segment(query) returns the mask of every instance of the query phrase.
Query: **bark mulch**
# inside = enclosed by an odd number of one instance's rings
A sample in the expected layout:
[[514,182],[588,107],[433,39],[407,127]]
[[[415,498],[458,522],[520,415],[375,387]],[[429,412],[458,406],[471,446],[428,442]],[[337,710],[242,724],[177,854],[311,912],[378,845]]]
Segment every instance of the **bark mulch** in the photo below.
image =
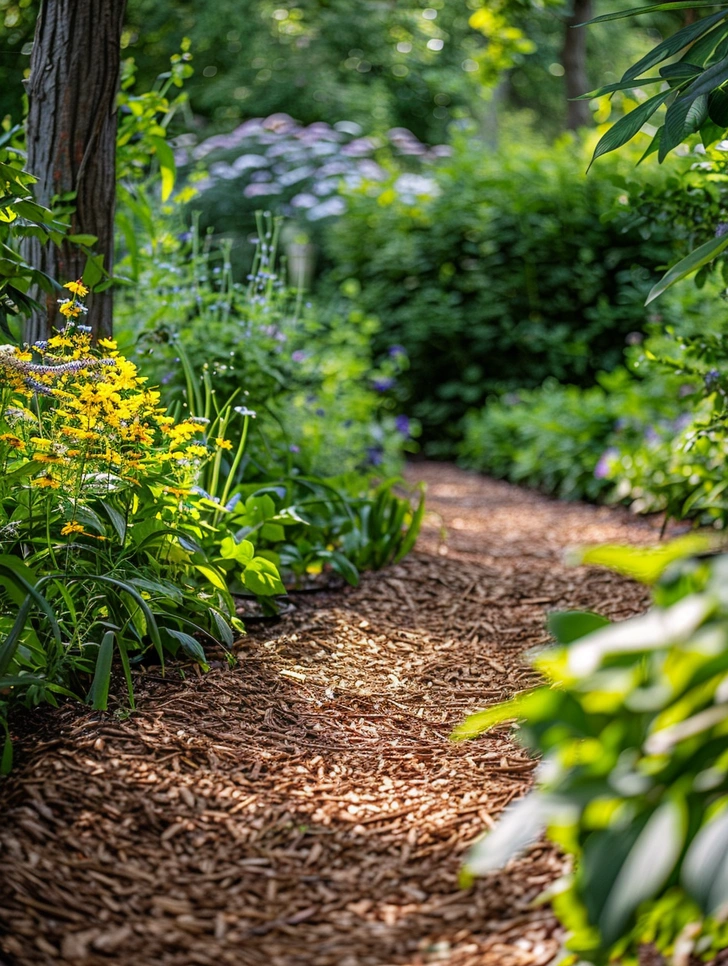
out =
[[416,553],[396,567],[364,577],[360,588],[297,597],[295,610],[275,625],[252,625],[231,669],[221,661],[205,676],[188,667],[139,674],[137,712],[99,714],[74,705],[30,716],[12,776],[0,784],[0,961],[6,966],[54,966],[58,964],[140,966],[384,966],[444,963],[453,966],[536,966],[550,962],[559,949],[559,933],[548,908],[531,901],[563,871],[559,856],[542,843],[506,870],[462,889],[457,878],[468,845],[531,781],[533,764],[502,730],[465,744],[450,744],[448,734],[467,712],[525,688],[533,679],[521,656],[524,650],[545,641],[544,615],[550,608],[592,608],[619,620],[641,611],[648,601],[644,589],[606,571],[565,566],[562,553],[567,545],[609,541],[655,542],[658,529],[617,510],[560,503],[442,465],[420,464],[409,475],[428,482],[430,516]]

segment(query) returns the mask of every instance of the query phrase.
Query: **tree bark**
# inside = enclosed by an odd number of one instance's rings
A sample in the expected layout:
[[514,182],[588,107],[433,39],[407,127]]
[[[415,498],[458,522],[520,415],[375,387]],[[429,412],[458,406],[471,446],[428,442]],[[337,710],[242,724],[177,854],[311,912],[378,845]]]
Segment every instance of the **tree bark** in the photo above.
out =
[[588,101],[571,100],[589,91],[589,84],[586,70],[587,54],[587,34],[585,28],[578,28],[574,25],[583,23],[592,17],[592,0],[574,0],[572,12],[565,22],[565,31],[562,55],[567,102],[567,129],[572,130],[591,124],[592,116]]
[[[113,267],[113,232],[115,199],[116,103],[120,71],[120,44],[126,0],[44,0],[37,22],[27,87],[29,97],[27,170],[37,177],[36,200],[49,207],[58,196],[68,196],[75,210],[71,218],[71,234],[94,234],[98,240],[92,249],[103,258],[104,269],[110,273]],[[87,256],[74,244],[66,243],[59,247],[31,239],[26,254],[28,260],[62,283],[82,277]],[[89,296],[87,324],[91,325],[95,337],[111,335],[114,303],[111,289]],[[44,297],[46,312],[36,314],[27,322],[25,338],[29,343],[47,337],[52,328],[63,326],[55,295]]]

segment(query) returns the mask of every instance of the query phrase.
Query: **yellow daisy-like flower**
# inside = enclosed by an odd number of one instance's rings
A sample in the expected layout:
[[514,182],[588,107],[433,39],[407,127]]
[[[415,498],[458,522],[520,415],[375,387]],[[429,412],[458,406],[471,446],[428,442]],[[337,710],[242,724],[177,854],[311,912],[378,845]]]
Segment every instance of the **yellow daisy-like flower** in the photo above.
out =
[[227,450],[232,450],[232,444],[230,441],[223,438],[216,438],[215,442],[219,448]]
[[193,444],[188,446],[186,450],[187,455],[194,458],[202,458],[208,454],[208,450],[205,446],[198,444]]
[[66,536],[70,535],[74,533],[85,533],[84,527],[80,524],[75,521],[71,521],[63,526],[61,530],[61,535]]
[[32,485],[42,488],[50,488],[57,489],[61,487],[61,483],[50,475],[46,475],[32,480]]
[[81,279],[65,283],[63,287],[69,290],[75,295],[83,297],[87,295],[89,290],[83,283]]
[[0,435],[0,441],[5,443],[13,449],[21,450],[25,450],[25,443],[18,437],[12,434],[7,433]]

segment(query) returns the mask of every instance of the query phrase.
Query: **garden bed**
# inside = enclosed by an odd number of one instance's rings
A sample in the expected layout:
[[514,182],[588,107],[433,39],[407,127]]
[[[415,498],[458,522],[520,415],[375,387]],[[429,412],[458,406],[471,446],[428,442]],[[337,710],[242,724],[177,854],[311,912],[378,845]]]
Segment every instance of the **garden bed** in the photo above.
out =
[[502,729],[472,742],[453,745],[447,735],[468,711],[520,690],[532,680],[521,652],[546,640],[543,615],[551,608],[591,608],[619,620],[646,607],[646,589],[604,570],[568,568],[562,561],[564,547],[583,542],[654,542],[658,529],[619,510],[563,504],[442,465],[419,464],[410,475],[428,481],[430,517],[415,553],[396,567],[364,577],[358,589],[297,596],[295,611],[273,626],[254,624],[236,649],[236,668],[217,660],[207,675],[190,666],[140,671],[135,714],[91,712],[75,704],[36,715],[18,743],[15,771],[0,787],[2,875],[0,886],[0,949],[6,966],[95,964],[370,966],[440,962],[458,966],[545,966],[559,949],[558,929],[548,909],[530,903],[561,871],[561,860],[550,846],[538,845],[507,869],[463,891],[457,883],[463,856],[474,836],[529,785],[534,765]]

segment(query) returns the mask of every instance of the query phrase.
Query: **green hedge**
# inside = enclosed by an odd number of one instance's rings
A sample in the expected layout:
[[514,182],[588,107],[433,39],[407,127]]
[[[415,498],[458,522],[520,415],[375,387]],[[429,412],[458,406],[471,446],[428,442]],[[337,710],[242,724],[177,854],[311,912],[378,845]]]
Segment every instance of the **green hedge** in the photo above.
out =
[[[323,282],[355,297],[365,311],[379,314],[388,343],[403,344],[410,358],[409,384],[413,414],[424,423],[429,452],[446,452],[459,433],[458,421],[469,408],[482,404],[489,393],[540,385],[547,376],[579,385],[592,384],[596,373],[620,364],[627,334],[644,327],[644,298],[664,265],[674,259],[679,246],[668,218],[643,217],[634,207],[637,192],[627,180],[643,177],[631,159],[603,159],[585,176],[587,152],[571,138],[548,147],[510,144],[490,155],[462,138],[455,143],[453,156],[433,169],[428,177],[394,174],[387,183],[363,184],[350,192],[348,215],[331,227],[328,255],[334,263]],[[676,183],[669,170],[660,169],[657,178]],[[656,172],[650,171],[652,193]]]

